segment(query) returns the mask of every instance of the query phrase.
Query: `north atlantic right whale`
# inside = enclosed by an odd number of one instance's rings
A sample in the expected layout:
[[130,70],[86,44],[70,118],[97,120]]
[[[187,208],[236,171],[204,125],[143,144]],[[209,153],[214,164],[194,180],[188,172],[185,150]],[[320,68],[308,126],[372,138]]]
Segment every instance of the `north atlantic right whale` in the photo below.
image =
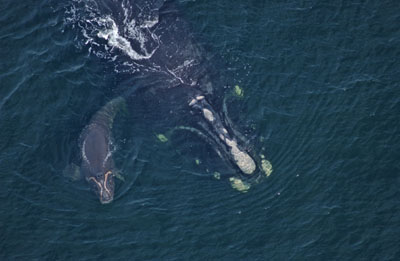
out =
[[[272,170],[270,163],[247,146],[248,141],[238,132],[234,128],[222,105],[215,106],[214,86],[223,87],[225,81],[217,76],[214,68],[210,63],[201,47],[196,44],[189,25],[182,17],[175,1],[155,0],[115,1],[111,0],[93,1],[75,1],[73,20],[83,33],[83,42],[87,45],[90,52],[115,64],[115,71],[125,77],[123,85],[115,90],[115,95],[121,97],[129,103],[134,103],[138,97],[152,96],[156,98],[172,102],[180,105],[180,113],[176,114],[177,118],[186,113],[186,118],[190,117],[191,126],[179,129],[195,132],[216,151],[217,155],[231,168],[236,171],[230,175],[230,181],[234,187],[245,190],[250,184],[258,182],[261,178],[269,175]],[[111,132],[95,133],[89,133],[85,135],[87,140],[97,140],[93,138],[96,134],[98,139],[110,139]],[[106,146],[93,146],[99,155],[106,155]],[[106,198],[104,202],[110,202],[110,198]],[[95,183],[95,179],[88,179]]]
[[91,186],[102,204],[110,203],[114,198],[114,189],[115,185],[114,178],[117,174],[114,165],[112,154],[113,152],[112,137],[111,133],[114,119],[117,113],[125,104],[125,100],[121,97],[117,97],[109,102],[93,115],[88,125],[83,130],[81,134],[79,143],[81,160],[80,169],[82,175]]

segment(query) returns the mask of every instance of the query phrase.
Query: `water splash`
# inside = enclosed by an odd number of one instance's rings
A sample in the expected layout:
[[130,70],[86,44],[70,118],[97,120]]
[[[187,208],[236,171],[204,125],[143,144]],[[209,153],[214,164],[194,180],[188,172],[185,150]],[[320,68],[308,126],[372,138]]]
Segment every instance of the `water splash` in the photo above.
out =
[[[117,7],[118,11],[103,10],[96,1],[90,0],[73,0],[66,8],[64,21],[66,25],[79,30],[80,33],[76,43],[79,48],[86,47],[89,53],[101,58],[115,63],[115,70],[118,72],[136,72],[142,69],[149,70],[153,68],[145,68],[135,61],[150,59],[159,47],[160,43],[158,36],[149,30],[158,23],[159,18],[157,12],[145,12],[145,14],[135,15],[138,11],[138,7],[126,1],[122,1]],[[120,57],[123,59],[116,59]]]

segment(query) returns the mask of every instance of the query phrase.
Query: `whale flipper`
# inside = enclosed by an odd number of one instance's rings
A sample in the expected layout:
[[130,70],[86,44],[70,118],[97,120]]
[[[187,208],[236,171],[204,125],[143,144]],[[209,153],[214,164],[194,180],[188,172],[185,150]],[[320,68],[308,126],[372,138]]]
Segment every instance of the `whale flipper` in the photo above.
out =
[[72,181],[77,181],[81,179],[82,177],[80,171],[80,167],[74,163],[71,163],[67,165],[63,171],[63,176],[71,180]]

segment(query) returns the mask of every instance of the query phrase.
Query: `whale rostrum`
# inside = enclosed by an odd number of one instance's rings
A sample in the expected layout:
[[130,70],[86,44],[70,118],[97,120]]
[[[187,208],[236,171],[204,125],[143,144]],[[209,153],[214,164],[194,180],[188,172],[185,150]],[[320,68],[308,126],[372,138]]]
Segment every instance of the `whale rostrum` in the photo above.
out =
[[201,112],[201,114],[208,123],[208,128],[204,128],[211,134],[210,136],[217,138],[217,144],[224,144],[225,149],[224,150],[227,157],[245,174],[250,175],[254,173],[256,169],[256,164],[252,157],[244,150],[240,148],[236,139],[230,135],[227,130],[228,126],[226,126],[219,115],[215,111],[203,96],[198,96],[190,101],[189,105],[193,109]]

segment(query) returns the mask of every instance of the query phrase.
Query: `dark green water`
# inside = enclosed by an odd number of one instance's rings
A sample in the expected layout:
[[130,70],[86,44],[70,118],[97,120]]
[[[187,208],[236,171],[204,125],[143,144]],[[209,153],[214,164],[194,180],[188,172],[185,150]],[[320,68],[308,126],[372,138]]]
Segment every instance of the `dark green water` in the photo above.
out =
[[[400,7],[397,1],[182,1],[179,6],[193,33],[209,55],[218,57],[228,85],[240,85],[244,91],[244,96],[230,101],[229,105],[236,127],[251,138],[256,148],[263,148],[275,170],[268,179],[243,194],[233,190],[226,181],[212,179],[206,173],[214,168],[201,153],[202,146],[188,138],[186,142],[195,144],[196,150],[181,150],[183,144],[166,144],[159,142],[147,127],[154,114],[146,114],[138,107],[135,115],[123,115],[116,123],[117,148],[115,160],[124,173],[126,182],[117,181],[115,202],[102,206],[83,181],[72,181],[62,175],[63,170],[75,153],[79,134],[94,113],[113,96],[113,92],[129,74],[125,72],[123,77],[109,60],[100,58],[88,50],[78,25],[70,21],[72,3],[52,1],[19,1],[1,0],[0,5],[0,163],[1,169],[0,260],[312,260],[400,260],[400,163],[400,85]],[[152,125],[161,128],[174,119],[155,117],[158,121]],[[200,165],[193,163],[198,155],[205,159]],[[221,87],[225,95],[233,90]]]

